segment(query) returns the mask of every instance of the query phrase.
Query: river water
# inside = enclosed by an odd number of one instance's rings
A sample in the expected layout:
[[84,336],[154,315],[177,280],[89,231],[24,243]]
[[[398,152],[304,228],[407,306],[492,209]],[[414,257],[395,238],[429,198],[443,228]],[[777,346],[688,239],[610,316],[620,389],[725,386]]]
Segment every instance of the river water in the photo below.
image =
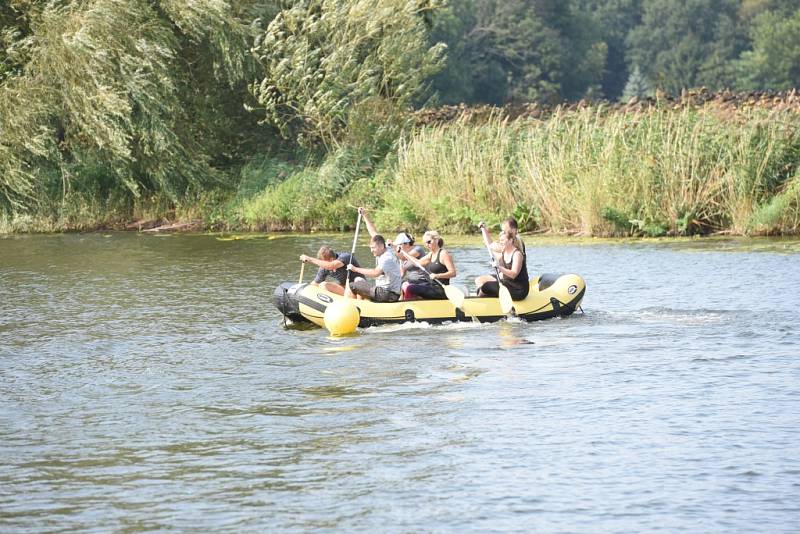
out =
[[[534,323],[464,324],[434,327],[419,324],[365,329],[350,337],[331,339],[323,329],[286,329],[270,298],[279,281],[299,279],[299,253],[313,253],[323,242],[348,250],[350,235],[246,236],[90,234],[0,237],[0,532],[195,530],[211,531],[608,532],[675,531],[712,532],[797,532],[800,528],[800,340],[796,329],[800,298],[800,244],[797,240],[563,241],[527,238],[530,272],[576,272],[587,280],[584,314]],[[451,247],[464,282],[487,270],[486,250],[473,237]],[[369,258],[364,238],[357,256]]]

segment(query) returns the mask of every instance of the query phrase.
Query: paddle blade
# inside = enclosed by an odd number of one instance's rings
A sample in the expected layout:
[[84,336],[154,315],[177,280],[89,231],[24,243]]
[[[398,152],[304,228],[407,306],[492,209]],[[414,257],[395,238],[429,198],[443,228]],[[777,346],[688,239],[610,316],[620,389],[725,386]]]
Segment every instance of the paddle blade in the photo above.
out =
[[513,305],[513,301],[511,296],[507,288],[501,283],[499,286],[499,298],[501,310],[503,314],[508,314],[512,311]]
[[463,292],[457,288],[449,285],[443,285],[444,290],[447,298],[457,309],[462,309],[464,302],[465,296]]

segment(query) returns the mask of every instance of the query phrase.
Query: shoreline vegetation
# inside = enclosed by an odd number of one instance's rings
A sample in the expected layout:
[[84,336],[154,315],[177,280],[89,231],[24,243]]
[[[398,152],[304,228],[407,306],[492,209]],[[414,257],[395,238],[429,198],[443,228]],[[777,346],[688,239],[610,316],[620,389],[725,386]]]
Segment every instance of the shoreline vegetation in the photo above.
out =
[[796,1],[700,0],[692,3],[649,0],[643,2],[439,0],[254,0],[86,1],[12,0],[0,4],[0,234],[118,229],[141,231],[344,231],[354,228],[357,206],[366,206],[380,229],[474,234],[479,220],[494,225],[513,215],[524,232],[588,236],[786,235],[800,232],[800,76],[800,11]]
[[252,158],[240,168],[237,188],[212,187],[188,194],[176,201],[159,194],[127,201],[114,198],[113,192],[65,190],[57,201],[28,212],[0,215],[0,233],[115,230],[156,231],[347,231],[353,224],[357,205],[367,205],[381,228],[470,233],[480,219],[495,223],[512,214],[525,232],[587,236],[794,235],[800,230],[800,95],[790,92],[709,93],[701,90],[670,98],[664,95],[618,104],[581,102],[563,106],[449,107],[419,110],[405,121],[410,124],[383,157],[375,157],[369,131],[352,133],[361,140],[304,160],[265,155]]

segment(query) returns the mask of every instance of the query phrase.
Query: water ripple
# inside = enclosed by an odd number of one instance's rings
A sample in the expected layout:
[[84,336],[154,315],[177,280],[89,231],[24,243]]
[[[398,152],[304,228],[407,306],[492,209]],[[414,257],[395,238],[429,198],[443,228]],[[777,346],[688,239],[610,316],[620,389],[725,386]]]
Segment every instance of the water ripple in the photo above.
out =
[[[433,326],[422,323],[371,328],[349,338],[331,338],[319,329],[284,329],[281,317],[269,304],[273,286],[300,273],[284,260],[328,243],[343,250],[351,245],[348,236],[303,236],[220,241],[213,236],[110,236],[36,236],[0,241],[0,407],[0,529],[14,532],[188,530],[560,532],[737,531],[796,532],[800,527],[800,461],[794,451],[800,435],[800,339],[796,327],[800,274],[796,256],[740,251],[688,251],[672,246],[529,246],[534,263],[553,271],[578,272],[588,280],[585,314],[537,323],[454,324]],[[485,271],[484,248],[458,249],[459,270],[465,281]]]

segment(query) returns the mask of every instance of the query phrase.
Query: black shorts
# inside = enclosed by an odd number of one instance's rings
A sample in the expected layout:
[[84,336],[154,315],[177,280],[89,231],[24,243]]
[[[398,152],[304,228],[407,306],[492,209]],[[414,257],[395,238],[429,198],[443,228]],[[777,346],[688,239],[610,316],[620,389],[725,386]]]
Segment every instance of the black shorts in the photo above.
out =
[[[496,276],[494,276],[495,280],[487,282],[480,286],[480,295],[488,297],[499,297],[499,284],[496,280]],[[506,286],[513,301],[517,301],[524,300],[528,295],[528,291],[512,289]]]
[[442,300],[447,298],[444,288],[437,281],[432,283],[411,283],[406,288],[407,293],[412,296],[419,297],[423,299],[438,300]]

